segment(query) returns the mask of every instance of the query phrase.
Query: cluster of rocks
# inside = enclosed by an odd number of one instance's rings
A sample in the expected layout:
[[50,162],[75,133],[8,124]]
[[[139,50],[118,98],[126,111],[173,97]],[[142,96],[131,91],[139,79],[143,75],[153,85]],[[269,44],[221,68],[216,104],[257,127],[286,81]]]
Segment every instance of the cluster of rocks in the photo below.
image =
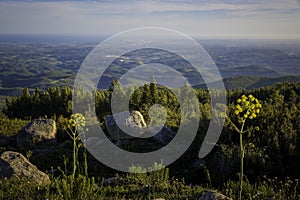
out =
[[[22,128],[16,138],[5,136],[0,136],[0,146],[7,147],[20,147],[24,149],[31,149],[37,156],[44,156],[56,150],[53,146],[57,144],[56,136],[57,130],[55,121],[51,119],[35,119]],[[7,178],[19,180],[20,179],[25,179],[31,183],[41,185],[50,185],[50,179],[48,175],[41,171],[24,156],[20,153],[12,151],[6,151],[0,154],[0,178]],[[126,141],[137,138],[135,136],[143,138],[147,138],[148,128],[141,113],[137,111],[131,111],[128,113],[120,113],[106,117],[106,125],[109,135],[111,141],[116,143],[116,145],[121,146],[122,144],[126,144]],[[154,141],[162,146],[167,145],[176,135],[171,129],[163,125],[162,125],[157,133],[155,133],[151,136]],[[216,192],[208,192],[198,200],[229,200],[230,198]],[[99,138],[95,137],[88,138],[87,143],[100,143]],[[105,185],[109,185],[116,181],[116,178],[106,179]],[[201,158],[195,161],[194,166],[202,165],[204,161]],[[133,134],[128,135],[126,130],[131,130],[135,132],[134,136]],[[118,120],[116,124],[116,116]],[[119,125],[121,122],[121,128]],[[157,198],[162,200],[162,198]]]
[[[22,128],[16,138],[7,136],[1,136],[0,141],[0,145],[4,147],[19,147],[24,150],[29,149],[35,156],[40,157],[46,156],[56,150],[54,146],[57,144],[56,136],[57,130],[55,121],[51,119],[35,119]],[[141,113],[137,111],[131,111],[128,113],[119,113],[106,117],[106,125],[109,135],[111,141],[116,143],[116,145],[120,146],[132,139],[147,134],[147,125]],[[50,181],[48,175],[37,169],[37,167],[30,163],[28,159],[18,152],[6,151],[1,154],[0,161],[0,177],[12,178],[16,178],[20,179],[24,178],[33,183],[46,184]],[[166,126],[162,126],[159,132],[150,137],[157,143],[162,146],[167,144],[175,137],[175,133]],[[99,138],[93,137],[88,139],[88,143],[99,142]],[[126,129],[133,131],[137,134],[133,136],[126,133]],[[118,120],[118,125],[116,122],[116,117]]]
[[[56,144],[56,134],[57,130],[55,121],[51,119],[35,119],[22,128],[16,138],[4,136],[0,138],[0,145],[5,147],[10,146],[18,146],[24,149],[30,149],[35,148],[32,150],[36,153],[40,153],[44,149],[48,154],[49,150],[48,148],[40,148],[48,145],[52,145]],[[42,185],[47,185],[50,183],[50,179],[48,175],[41,171],[34,165],[25,157],[20,153],[12,151],[6,151],[0,154],[0,178],[21,179],[25,179],[31,183]]]

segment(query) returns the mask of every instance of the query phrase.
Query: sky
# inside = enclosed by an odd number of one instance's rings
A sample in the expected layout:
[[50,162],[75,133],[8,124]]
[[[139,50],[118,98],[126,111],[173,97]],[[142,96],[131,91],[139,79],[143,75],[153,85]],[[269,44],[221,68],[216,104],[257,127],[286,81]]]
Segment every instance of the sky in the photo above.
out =
[[118,0],[114,1],[102,0],[85,0],[81,1],[77,0],[54,1],[44,0],[0,0],[0,34],[61,34],[84,35],[112,35],[125,30],[143,27],[160,27],[173,29],[194,37],[217,38],[246,38],[289,39],[300,39],[300,0],[196,0],[153,0],[149,1],[127,0]]

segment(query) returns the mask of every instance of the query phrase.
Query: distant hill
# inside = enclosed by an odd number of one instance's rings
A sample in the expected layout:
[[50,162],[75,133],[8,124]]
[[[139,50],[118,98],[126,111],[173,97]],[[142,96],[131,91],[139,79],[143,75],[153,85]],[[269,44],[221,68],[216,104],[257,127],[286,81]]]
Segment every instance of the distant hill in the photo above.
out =
[[[290,76],[274,77],[270,77],[250,76],[243,76],[233,77],[227,78],[223,80],[225,88],[228,89],[250,89],[264,87],[273,85],[277,83],[290,82],[300,82],[300,77],[299,75],[297,76]],[[206,88],[206,84],[202,84],[200,85],[193,86],[196,88]]]
[[[0,43],[0,108],[3,104],[6,97],[20,94],[25,86],[32,92],[36,87],[42,90],[52,86],[58,86],[67,85],[72,87],[74,79],[81,64],[85,58],[96,45],[89,43],[40,43],[36,42],[30,43],[19,43]],[[296,82],[300,81],[300,73],[299,69],[300,57],[299,47],[298,43],[285,45],[285,48],[278,46],[267,46],[259,47],[253,46],[234,45],[231,40],[227,43],[221,43],[215,40],[216,44],[205,43],[204,47],[215,62],[224,80],[225,85],[227,89],[246,88],[247,89],[263,87],[283,82]],[[206,88],[202,78],[196,70],[186,62],[175,55],[161,50],[145,49],[129,52],[114,60],[104,73],[99,82],[98,88],[108,88],[113,79],[118,79],[134,67],[147,63],[159,63],[171,67],[182,74],[186,78],[190,84],[200,88]],[[89,84],[94,80],[98,80],[97,74],[91,72],[88,77],[82,77]],[[167,74],[170,80],[171,85],[175,85],[178,81]],[[162,76],[163,69],[155,74],[156,81]],[[138,79],[146,75],[137,72]],[[131,83],[137,80],[127,79]]]
[[227,67],[219,67],[218,65],[221,74],[223,78],[224,77],[229,78],[229,77],[248,76],[252,76],[269,77],[273,77],[286,76],[286,74],[280,73],[279,72],[274,70],[267,66],[263,65],[247,65],[249,66],[245,66]]

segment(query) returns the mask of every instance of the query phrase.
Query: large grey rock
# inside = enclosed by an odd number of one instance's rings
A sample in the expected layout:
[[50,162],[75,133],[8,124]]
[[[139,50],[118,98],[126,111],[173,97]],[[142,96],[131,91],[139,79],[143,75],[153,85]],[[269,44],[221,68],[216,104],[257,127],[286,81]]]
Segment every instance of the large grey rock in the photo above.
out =
[[22,128],[17,137],[17,144],[20,146],[24,147],[40,145],[56,144],[56,132],[57,130],[55,121],[51,119],[35,119]]
[[3,178],[3,177],[20,179],[23,178],[27,179],[30,182],[36,184],[42,185],[46,185],[50,184],[50,179],[48,175],[41,171],[37,169],[37,167],[32,164],[21,154],[17,152],[10,151],[6,151],[1,154],[0,159],[0,177]]
[[156,134],[153,137],[154,140],[162,145],[166,145],[167,144],[174,138],[176,134],[169,128],[165,126],[163,126],[161,130]]
[[[134,132],[136,136],[142,135],[144,132],[147,125],[146,124],[142,115],[139,111],[130,111],[129,114],[125,112],[117,113],[113,115],[107,116],[105,120],[107,129],[112,140],[119,140],[130,139],[134,138],[133,136],[126,133],[130,131],[132,133]],[[124,128],[120,128],[117,124],[115,120],[116,117],[120,123],[119,125],[123,127]],[[123,131],[125,130],[123,129],[127,130],[129,131]]]
[[200,198],[199,200],[232,200],[232,199],[220,193],[216,192],[208,192],[201,197]]

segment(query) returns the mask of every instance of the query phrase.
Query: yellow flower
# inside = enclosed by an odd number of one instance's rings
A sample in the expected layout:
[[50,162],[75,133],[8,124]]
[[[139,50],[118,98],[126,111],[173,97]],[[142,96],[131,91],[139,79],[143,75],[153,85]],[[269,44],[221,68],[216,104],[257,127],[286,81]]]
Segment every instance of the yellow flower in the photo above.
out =
[[239,110],[235,110],[235,114],[238,115],[239,115]]
[[260,129],[257,125],[256,127],[255,125],[254,130],[259,131]]
[[249,101],[246,101],[245,104],[246,107],[248,107],[250,103]]
[[237,103],[241,103],[241,101],[243,100],[239,99],[238,98]]
[[252,94],[250,94],[249,93],[248,98],[252,99],[250,98],[254,98]]
[[69,121],[69,126],[75,127],[79,130],[80,130],[84,129],[82,128],[85,127],[86,123],[85,118],[82,114],[78,113],[74,113],[76,114],[72,114]]
[[249,147],[251,148],[255,148],[255,145],[253,143],[249,143]]

